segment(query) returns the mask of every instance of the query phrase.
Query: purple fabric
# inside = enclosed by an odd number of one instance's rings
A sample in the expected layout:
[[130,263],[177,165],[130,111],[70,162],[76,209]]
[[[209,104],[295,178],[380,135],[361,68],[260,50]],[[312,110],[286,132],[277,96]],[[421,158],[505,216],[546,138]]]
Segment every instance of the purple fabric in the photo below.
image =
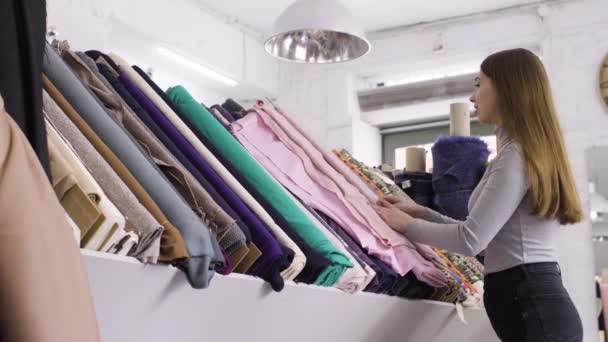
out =
[[468,215],[468,203],[471,194],[479,182],[484,173],[490,152],[486,143],[477,137],[444,136],[439,138],[432,147],[433,161],[433,170],[432,183],[435,194],[434,205],[438,212],[458,220],[465,220]]
[[280,291],[284,286],[284,282],[279,273],[290,265],[275,237],[270,234],[269,229],[245,204],[240,198],[207,163],[181,133],[145,95],[139,88],[124,75],[120,74],[119,79],[133,96],[144,108],[152,118],[161,128],[176,144],[209,181],[224,195],[227,202],[242,218],[251,229],[253,241],[262,252],[262,256],[253,264],[248,273],[262,278],[268,281],[275,291]]
[[225,259],[225,262],[222,268],[216,268],[216,272],[219,274],[224,275],[228,275],[231,273],[232,273],[233,268],[230,262],[230,258],[227,254],[226,251],[222,251]]

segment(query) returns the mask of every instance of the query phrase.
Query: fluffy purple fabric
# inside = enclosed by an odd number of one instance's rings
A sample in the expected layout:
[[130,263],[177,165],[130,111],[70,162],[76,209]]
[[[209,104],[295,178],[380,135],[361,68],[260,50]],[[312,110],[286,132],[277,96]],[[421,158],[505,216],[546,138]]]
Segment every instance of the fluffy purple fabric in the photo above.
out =
[[464,220],[468,214],[467,206],[470,195],[483,175],[490,152],[486,143],[477,137],[443,136],[438,139],[432,148],[433,160],[433,187],[435,191],[435,203],[438,210],[444,214],[459,220]]

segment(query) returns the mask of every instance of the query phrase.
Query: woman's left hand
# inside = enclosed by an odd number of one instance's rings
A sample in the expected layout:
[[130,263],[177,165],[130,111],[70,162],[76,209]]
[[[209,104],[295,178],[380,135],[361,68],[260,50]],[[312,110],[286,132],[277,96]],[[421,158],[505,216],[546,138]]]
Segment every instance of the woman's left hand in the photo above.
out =
[[379,206],[375,206],[375,210],[384,221],[394,230],[403,234],[406,232],[407,228],[414,218],[398,208],[394,206],[387,207]]

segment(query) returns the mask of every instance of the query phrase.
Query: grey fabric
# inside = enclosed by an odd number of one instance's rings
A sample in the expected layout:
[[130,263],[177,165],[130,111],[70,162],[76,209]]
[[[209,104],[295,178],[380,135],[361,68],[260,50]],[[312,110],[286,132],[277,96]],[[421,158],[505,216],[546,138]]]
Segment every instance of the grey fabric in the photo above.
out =
[[[90,57],[83,53],[77,51],[76,55],[87,65],[89,69],[103,85],[106,89],[98,89],[107,101],[101,100],[108,108],[108,112],[113,114],[117,122],[125,127],[148,155],[152,161],[156,163],[195,211],[205,219],[218,241],[220,246],[229,255],[241,248],[246,246],[246,238],[244,234],[238,227],[234,219],[229,216],[213,199],[195,178],[167,149],[152,133],[117,93],[105,78],[99,72],[97,65]],[[103,87],[98,84],[98,88]]]
[[132,256],[136,257],[143,262],[156,263],[160,253],[160,239],[163,228],[139,202],[133,193],[95,149],[86,138],[61,110],[50,96],[44,91],[43,98],[43,112],[59,131],[68,141],[79,157],[109,198],[119,209],[127,219],[126,231],[135,230],[140,237],[140,241]]
[[469,215],[465,221],[459,221],[446,217],[427,208],[423,219],[417,219],[407,228],[407,236],[415,241],[435,246],[457,253],[473,257],[485,248],[485,274],[494,273],[522,264],[542,262],[554,262],[558,260],[554,240],[560,226],[556,218],[543,218],[531,215],[532,207],[527,176],[519,145],[507,135],[504,129],[497,129],[499,148],[498,155],[490,164],[477,187],[472,194],[469,203]]
[[170,220],[181,232],[191,257],[183,265],[179,265],[185,271],[192,286],[196,288],[202,288],[207,287],[214,273],[211,262],[224,257],[215,255],[208,229],[200,220],[161,173],[146,157],[125,131],[113,120],[108,116],[104,109],[99,104],[96,99],[79,80],[52,47],[48,46],[46,56],[44,60],[43,71],[81,115],[86,122],[93,128],[108,147],[116,154],[142,185]]

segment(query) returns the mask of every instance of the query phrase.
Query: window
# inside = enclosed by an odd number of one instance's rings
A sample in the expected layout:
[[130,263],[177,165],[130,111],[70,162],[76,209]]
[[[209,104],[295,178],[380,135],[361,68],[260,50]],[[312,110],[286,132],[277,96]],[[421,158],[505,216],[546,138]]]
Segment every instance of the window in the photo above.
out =
[[[418,145],[397,148],[394,151],[395,169],[401,170],[407,167],[406,162],[406,147],[424,147],[426,151],[426,163],[427,171],[431,171],[433,167],[432,153],[431,150],[433,143]],[[497,150],[497,141],[495,135],[491,135],[487,136],[481,136],[480,138],[487,143],[489,148],[490,152],[489,160],[491,160],[496,156]]]

